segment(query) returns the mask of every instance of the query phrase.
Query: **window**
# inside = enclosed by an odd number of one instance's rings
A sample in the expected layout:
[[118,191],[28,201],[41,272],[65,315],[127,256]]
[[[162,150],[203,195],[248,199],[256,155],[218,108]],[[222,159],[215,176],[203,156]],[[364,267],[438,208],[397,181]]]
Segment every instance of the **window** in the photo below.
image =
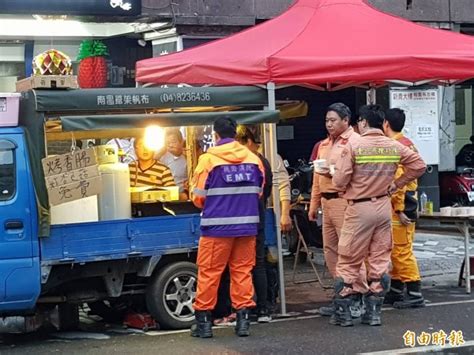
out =
[[14,143],[6,140],[0,140],[0,201],[6,201],[12,199],[16,192],[16,188],[15,159],[14,151],[16,147]]
[[465,88],[460,87],[456,87],[455,92],[455,119],[456,125],[465,125],[466,123],[466,107],[465,92]]

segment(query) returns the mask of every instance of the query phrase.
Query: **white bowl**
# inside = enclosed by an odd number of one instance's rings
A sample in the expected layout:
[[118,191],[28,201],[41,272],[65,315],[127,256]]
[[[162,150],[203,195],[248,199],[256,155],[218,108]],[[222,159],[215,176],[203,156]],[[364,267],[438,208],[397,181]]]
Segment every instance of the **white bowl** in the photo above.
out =
[[325,174],[329,172],[329,168],[328,168],[326,159],[318,159],[313,161],[314,172],[321,174]]

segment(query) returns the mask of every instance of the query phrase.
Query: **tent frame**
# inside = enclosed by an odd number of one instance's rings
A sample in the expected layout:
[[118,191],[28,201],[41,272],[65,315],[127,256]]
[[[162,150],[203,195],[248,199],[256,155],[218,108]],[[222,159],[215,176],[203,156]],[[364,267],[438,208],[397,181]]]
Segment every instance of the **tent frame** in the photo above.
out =
[[[281,214],[279,188],[278,179],[274,178],[272,186],[273,208],[275,219],[275,224],[278,254],[279,285],[280,287],[280,297],[281,315],[287,316],[285,286],[282,249],[281,230],[280,222]],[[277,173],[276,169],[277,165],[277,143],[276,124],[264,124],[264,152],[269,158],[272,169],[273,177]],[[268,105],[265,109],[274,111],[276,108],[276,87],[273,82],[269,82],[266,86],[268,97]]]

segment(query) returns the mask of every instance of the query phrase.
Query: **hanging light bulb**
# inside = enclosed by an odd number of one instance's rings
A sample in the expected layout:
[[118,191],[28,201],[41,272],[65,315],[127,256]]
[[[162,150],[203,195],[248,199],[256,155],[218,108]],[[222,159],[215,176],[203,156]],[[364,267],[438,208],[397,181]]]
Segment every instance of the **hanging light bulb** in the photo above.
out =
[[148,126],[145,130],[144,141],[145,147],[151,150],[156,151],[160,150],[164,145],[164,131],[161,127],[154,125],[150,126]]

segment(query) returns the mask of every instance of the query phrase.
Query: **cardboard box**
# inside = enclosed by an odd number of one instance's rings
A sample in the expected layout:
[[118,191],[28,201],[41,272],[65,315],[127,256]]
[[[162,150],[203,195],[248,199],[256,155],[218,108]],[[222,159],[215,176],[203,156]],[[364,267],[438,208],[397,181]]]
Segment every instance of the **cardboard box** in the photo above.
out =
[[[81,182],[75,182],[70,184],[48,189],[48,194],[50,205],[54,206],[73,201],[98,194],[102,192],[102,184],[101,177],[97,176],[90,179],[84,180],[79,181]],[[71,213],[75,213],[72,210]]]
[[97,160],[94,148],[88,148],[86,149],[78,150],[72,153],[66,153],[61,155],[51,156],[42,159],[42,164],[45,177],[67,173],[72,171],[86,168],[92,166],[97,165]]
[[131,203],[145,203],[162,202],[175,201],[179,200],[179,186],[175,186],[171,187],[130,187],[131,197]]
[[73,75],[34,75],[16,82],[16,91],[21,92],[28,91],[34,89],[65,89],[70,88],[75,89],[79,88],[77,80],[77,76]]
[[48,193],[50,205],[54,206],[73,201],[99,194],[102,190],[102,182],[100,177],[94,149],[85,149],[61,155],[43,158],[42,162],[46,185]]

